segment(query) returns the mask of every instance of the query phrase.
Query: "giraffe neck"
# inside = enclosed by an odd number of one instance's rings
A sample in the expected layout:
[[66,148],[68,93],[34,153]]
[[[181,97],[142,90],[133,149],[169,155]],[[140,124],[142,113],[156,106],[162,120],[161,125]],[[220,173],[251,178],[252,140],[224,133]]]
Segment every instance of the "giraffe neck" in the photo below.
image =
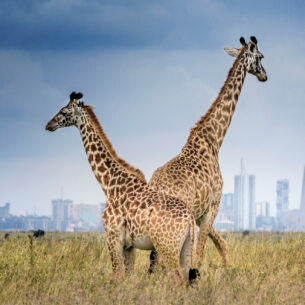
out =
[[220,148],[227,130],[231,122],[237,102],[239,97],[246,74],[245,55],[243,48],[235,61],[229,72],[226,80],[216,99],[203,117],[197,122],[195,127],[191,131],[188,142],[197,141],[199,139],[209,143],[218,152]]
[[106,196],[120,196],[121,192],[124,192],[126,184],[141,184],[146,183],[145,177],[141,171],[135,168],[119,157],[116,152],[93,111],[91,106],[83,106],[83,114],[82,118],[77,126],[79,130],[87,156],[92,169]]

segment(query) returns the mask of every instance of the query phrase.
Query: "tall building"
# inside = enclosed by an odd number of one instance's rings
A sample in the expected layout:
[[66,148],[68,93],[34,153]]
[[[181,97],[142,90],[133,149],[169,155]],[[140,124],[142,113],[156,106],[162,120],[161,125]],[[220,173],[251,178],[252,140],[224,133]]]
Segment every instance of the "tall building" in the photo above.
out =
[[74,201],[70,200],[56,199],[58,200],[52,200],[52,219],[55,220],[68,220],[69,218],[70,211],[70,207]]
[[289,181],[286,179],[281,179],[283,180],[278,180],[276,186],[276,201],[277,215],[279,222],[282,222],[283,213],[284,213],[288,210],[289,206]]
[[8,218],[10,214],[10,203],[6,203],[3,207],[0,207],[0,218]]
[[249,191],[248,195],[249,203],[249,229],[251,230],[255,230],[256,228],[256,212],[255,193],[255,176],[253,175],[249,175]]
[[216,230],[221,231],[233,231],[234,229],[234,194],[232,193],[226,193],[222,195],[222,198],[220,204],[218,213],[216,218],[214,222],[214,226]]
[[277,182],[276,192],[277,196],[276,202],[277,206],[277,213],[278,229],[282,230],[291,231],[305,231],[305,166],[303,172],[303,177],[301,195],[300,208],[296,209],[289,209],[289,182],[287,179],[279,180]]
[[234,230],[244,230],[246,229],[255,230],[256,226],[256,215],[255,192],[255,176],[251,175],[247,176],[245,172],[243,164],[243,160],[241,160],[241,168],[240,175],[236,175],[234,178]]
[[301,213],[302,213],[304,218],[305,218],[305,167],[304,165],[303,176],[302,186],[301,197],[300,207]]
[[245,205],[244,198],[244,176],[242,175],[236,175],[234,178],[234,230],[238,231],[243,229],[244,227],[244,209]]
[[270,203],[265,201],[261,202],[258,202],[256,212],[257,210],[256,223],[256,230],[267,231],[272,231],[276,229],[276,222],[275,217],[271,216],[270,213]]
[[249,175],[249,177],[244,174],[242,175],[236,175],[234,178],[234,230],[244,230],[246,229],[255,230],[256,226],[256,214],[255,191],[255,175]]
[[71,221],[78,222],[82,222],[89,226],[93,227],[97,227],[99,224],[101,216],[100,208],[98,205],[94,205],[81,203],[82,204],[73,204],[71,208]]
[[257,203],[256,211],[256,215],[259,216],[270,217],[270,203],[265,201]]
[[71,212],[72,200],[68,200],[59,199],[55,200],[52,200],[52,220],[54,224],[54,229],[58,231],[66,231],[67,225],[68,227],[68,222],[71,217]]

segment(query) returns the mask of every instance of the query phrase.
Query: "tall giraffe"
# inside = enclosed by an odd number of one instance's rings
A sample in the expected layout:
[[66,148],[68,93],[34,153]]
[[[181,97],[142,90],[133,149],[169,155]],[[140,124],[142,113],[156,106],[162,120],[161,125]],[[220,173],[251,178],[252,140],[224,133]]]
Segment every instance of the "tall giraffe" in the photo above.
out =
[[[180,199],[191,209],[197,223],[200,228],[197,247],[197,259],[202,258],[204,248],[208,234],[213,241],[223,259],[225,265],[229,265],[229,260],[227,252],[227,245],[223,238],[216,232],[212,226],[214,220],[217,215],[223,187],[223,181],[218,160],[218,156],[221,145],[232,118],[247,72],[256,76],[258,80],[263,82],[267,80],[267,75],[261,63],[263,57],[262,53],[258,50],[256,37],[252,36],[248,45],[243,37],[240,38],[241,45],[241,49],[229,47],[224,50],[231,56],[237,57],[232,66],[225,82],[216,99],[212,104],[205,115],[204,114],[191,130],[187,141],[179,154],[164,165],[155,171],[149,183],[150,186],[157,190]],[[151,261],[152,269],[157,254],[153,252],[151,254]]]
[[193,266],[195,258],[196,234],[196,227],[195,220],[190,210],[178,199],[157,192],[148,186],[141,171],[131,166],[117,155],[96,116],[92,107],[79,101],[82,97],[81,93],[71,92],[69,103],[58,112],[46,125],[46,130],[53,131],[61,127],[76,126],[80,133],[88,159],[93,171],[107,198],[106,206],[102,216],[107,236],[107,242],[112,261],[113,273],[117,277],[125,272],[130,273],[133,269],[135,258],[135,248],[146,250],[155,250],[159,252],[166,266],[173,269],[179,280],[192,283],[200,273]]

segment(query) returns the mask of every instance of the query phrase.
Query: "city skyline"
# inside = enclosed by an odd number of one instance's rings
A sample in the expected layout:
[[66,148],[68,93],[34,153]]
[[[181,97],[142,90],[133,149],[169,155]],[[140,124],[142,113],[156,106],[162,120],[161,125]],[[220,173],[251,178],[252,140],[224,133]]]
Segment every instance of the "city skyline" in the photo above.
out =
[[234,176],[239,173],[240,158],[244,159],[246,172],[256,176],[256,201],[266,200],[274,204],[276,199],[276,180],[289,179],[291,209],[300,205],[302,171],[305,164],[304,117],[305,45],[304,38],[305,18],[305,2],[298,0],[279,2],[275,0],[250,2],[216,0],[188,1],[134,1],[128,4],[123,1],[63,1],[5,0],[0,3],[0,27],[2,35],[0,43],[0,144],[0,205],[10,202],[14,214],[36,211],[39,215],[50,214],[50,199],[61,196],[62,190],[64,197],[91,204],[105,203],[105,197],[90,168],[79,135],[75,129],[67,129],[51,134],[44,130],[47,121],[66,103],[72,91],[83,92],[84,102],[94,106],[96,114],[119,156],[134,166],[142,170],[148,181],[155,170],[180,152],[188,137],[190,130],[208,109],[218,94],[234,61],[222,48],[229,46],[240,47],[239,38],[243,35],[247,42],[252,35],[257,37],[259,50],[265,55],[262,61],[268,76],[267,82],[261,84],[251,75],[247,75],[233,118],[220,150],[219,161],[224,180],[223,194],[233,190]]
[[[288,196],[287,200],[289,210],[297,209],[301,208],[301,204],[302,198],[305,203],[305,196],[301,193],[305,193],[305,165],[303,171],[303,178],[301,183],[302,187],[300,191],[300,198],[299,203],[293,204],[290,201],[290,187],[289,179],[277,179],[275,182],[274,192],[275,194],[275,201],[270,201],[264,198],[256,199],[257,187],[256,188],[257,180],[256,175],[252,173],[250,174],[244,172],[242,180],[243,187],[242,196],[244,197],[241,201],[241,203],[247,202],[247,204],[241,208],[251,209],[249,205],[251,200],[255,205],[264,202],[268,202],[270,205],[270,216],[277,216],[277,200],[278,184],[282,185],[284,183],[288,183]],[[29,215],[50,216],[52,213],[52,207],[53,201],[61,200],[74,203],[75,201],[72,197],[67,198],[64,194],[64,189],[61,187],[59,196],[53,196],[53,199],[50,199],[50,213],[46,214],[42,214],[36,213],[36,209],[34,205],[33,211],[26,211],[22,213],[17,213],[13,212],[12,215]],[[240,172],[232,177],[233,183],[233,189],[223,193],[223,195],[234,194],[237,190],[235,189],[238,184],[235,179],[241,179],[240,173],[245,169],[241,168]],[[101,201],[96,203],[90,203],[85,200],[83,201],[76,201],[77,203],[75,204],[89,204],[98,206],[105,203],[105,201]],[[14,212],[13,203],[9,202],[1,203],[0,202],[0,207],[4,207],[8,203],[10,204],[10,209]],[[250,185],[251,183],[255,185],[252,188]],[[242,159],[242,168],[244,163]],[[254,208],[252,205],[252,209]],[[250,198],[247,197],[250,196]]]
[[243,172],[243,162],[241,162],[241,170],[239,175],[234,176],[234,193],[223,193],[218,214],[213,225],[216,230],[225,231],[261,230],[290,231],[305,231],[305,165],[304,167],[300,205],[296,208],[291,207],[289,203],[289,179],[279,179],[276,183],[276,201],[274,205],[267,201],[255,201],[256,187],[256,179],[255,175],[248,175]]

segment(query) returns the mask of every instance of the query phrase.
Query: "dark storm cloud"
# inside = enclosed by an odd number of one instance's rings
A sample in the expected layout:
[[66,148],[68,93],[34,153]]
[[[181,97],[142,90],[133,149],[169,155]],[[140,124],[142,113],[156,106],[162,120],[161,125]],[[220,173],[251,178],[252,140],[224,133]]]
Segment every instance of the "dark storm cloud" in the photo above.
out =
[[219,18],[213,14],[217,7],[207,1],[192,1],[188,2],[180,1],[69,1],[43,1],[23,0],[15,1],[3,0],[0,5],[0,30],[2,34],[1,47],[28,50],[45,50],[49,49],[58,50],[84,49],[98,47],[106,48],[125,47],[152,47],[156,46],[167,47],[193,47],[200,46],[207,37],[213,34],[213,24]]

